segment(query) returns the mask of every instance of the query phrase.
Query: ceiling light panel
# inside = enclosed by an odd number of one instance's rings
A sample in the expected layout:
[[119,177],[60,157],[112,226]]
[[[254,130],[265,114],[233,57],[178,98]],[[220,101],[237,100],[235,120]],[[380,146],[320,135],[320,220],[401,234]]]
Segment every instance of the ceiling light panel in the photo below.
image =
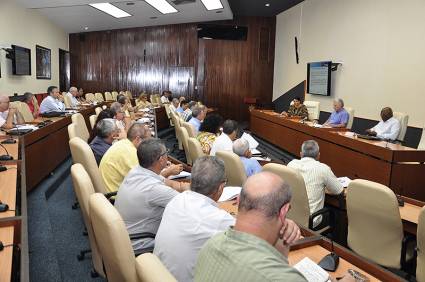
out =
[[179,11],[176,9],[170,4],[165,0],[145,0],[146,2],[163,14],[166,14],[175,13]]
[[223,9],[223,6],[220,0],[201,0],[201,1],[207,10],[210,10]]
[[123,18],[132,16],[132,15],[117,7],[109,3],[92,3],[94,4],[89,4],[90,6],[108,14],[116,18]]

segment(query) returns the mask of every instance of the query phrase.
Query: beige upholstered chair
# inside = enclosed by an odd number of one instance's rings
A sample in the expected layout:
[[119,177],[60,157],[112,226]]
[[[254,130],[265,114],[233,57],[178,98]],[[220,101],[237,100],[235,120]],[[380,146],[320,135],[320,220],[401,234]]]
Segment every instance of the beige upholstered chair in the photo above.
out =
[[177,129],[181,127],[180,120],[175,114],[172,114],[170,115],[174,125],[176,138],[178,141],[178,146],[179,150],[183,150],[182,140],[180,135],[180,131]]
[[132,282],[138,281],[136,273],[136,261],[129,236],[125,225],[121,217],[118,212],[106,198],[101,194],[97,193],[91,195],[89,201],[89,213],[93,228],[96,241],[101,255],[103,259],[108,282],[118,282],[127,281]]
[[91,115],[89,118],[90,124],[92,129],[94,129],[95,124],[97,119],[97,115]]
[[95,110],[96,116],[100,114],[99,113],[103,110],[102,109],[101,107],[96,107]]
[[98,102],[104,102],[104,98],[102,94],[103,93],[95,93],[95,100]]
[[230,186],[242,186],[245,181],[247,177],[242,161],[241,161],[239,156],[238,156],[232,152],[222,151],[218,151],[217,153],[216,151],[216,156],[224,161],[225,166],[225,170],[227,181],[227,185]]
[[72,123],[76,125],[78,136],[86,142],[87,142],[90,137],[90,133],[89,132],[84,118],[82,114],[78,113],[71,115]]
[[354,118],[354,109],[350,107],[345,107],[345,110],[348,112],[349,116],[348,122],[346,128],[351,129],[353,124]]
[[195,131],[195,130],[191,124],[187,122],[183,122],[182,125],[187,131],[189,135],[189,137],[196,138]]
[[133,97],[131,91],[127,91],[129,90],[125,91],[125,96],[131,100],[132,98],[133,100]]
[[93,102],[97,99],[95,99],[95,95],[92,93],[86,93],[85,96],[86,101],[89,102]]
[[393,117],[400,121],[400,132],[397,138],[397,140],[403,142],[407,131],[409,117],[407,114],[399,112],[394,112],[393,115]]
[[23,117],[25,122],[32,122],[34,121],[34,117],[30,110],[29,106],[26,103],[22,102],[17,102],[16,105],[18,111],[22,116]]
[[89,214],[89,197],[95,193],[93,185],[90,177],[87,172],[84,168],[83,165],[78,163],[71,166],[71,173],[74,189],[82,212],[83,218],[88,235],[90,245],[92,261],[94,269],[97,273],[103,277],[105,277],[103,270],[103,264],[94,235],[93,229]]
[[117,101],[118,93],[117,91],[112,91],[112,95],[113,101]]
[[111,92],[106,92],[104,93],[105,97],[105,100],[108,101],[113,101],[114,100],[112,95]]
[[64,103],[66,108],[72,108],[72,103],[71,98],[67,95],[66,94],[62,97],[64,98]]
[[101,193],[103,194],[107,193],[105,186],[98,167],[93,153],[89,145],[80,138],[78,137],[73,137],[69,142],[72,158],[74,163],[79,163],[83,165],[88,174],[89,174],[95,190],[97,193]]
[[425,150],[425,127],[424,125],[422,132],[421,138],[417,149],[420,150]]
[[199,157],[205,156],[205,154],[202,150],[201,143],[200,145],[199,141],[195,138],[190,137],[188,140],[189,154],[193,164]]
[[75,137],[77,137],[82,138],[79,135],[78,128],[77,130],[77,125],[73,123],[69,124],[67,128],[69,137],[69,141],[70,140]]
[[166,104],[164,105],[167,116],[170,122],[170,126],[174,126],[174,124],[171,118],[171,114],[172,114],[170,109],[170,105],[168,104]]
[[192,165],[192,160],[190,156],[189,150],[190,150],[188,143],[189,138],[190,138],[186,129],[187,128],[181,127],[178,128],[179,134],[180,138],[181,136],[182,144],[183,148],[185,152],[186,160],[187,164]]
[[287,183],[289,184],[292,190],[291,209],[288,214],[288,217],[304,227],[309,227],[310,216],[310,212],[307,193],[304,180],[301,174],[296,170],[280,164],[270,163],[263,166],[263,171],[268,171],[278,175]]
[[137,276],[139,281],[146,282],[178,282],[172,275],[165,267],[159,259],[154,254],[146,253],[141,255],[136,258],[136,270]]
[[39,105],[38,101],[34,95],[32,99],[33,99],[34,110],[35,112],[39,112]]
[[417,261],[416,280],[419,282],[425,282],[425,205],[421,210],[419,217],[417,231]]
[[320,102],[314,101],[304,101],[304,105],[305,105],[308,111],[308,119],[311,120],[318,120],[320,115]]
[[347,189],[347,197],[348,235],[347,239],[348,245],[351,249],[360,255],[374,262],[387,267],[399,269],[403,266],[402,244],[403,236],[403,228],[396,196],[392,190],[381,184],[366,180],[358,179],[351,182]]

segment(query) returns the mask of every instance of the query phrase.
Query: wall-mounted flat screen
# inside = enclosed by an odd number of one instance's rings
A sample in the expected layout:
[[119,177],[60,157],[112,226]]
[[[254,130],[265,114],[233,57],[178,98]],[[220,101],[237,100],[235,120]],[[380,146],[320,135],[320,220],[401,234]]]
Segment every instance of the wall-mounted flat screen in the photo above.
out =
[[12,45],[13,50],[12,67],[12,71],[14,75],[31,75],[31,50],[26,48],[14,45]]
[[323,62],[312,62],[307,64],[307,93],[310,94],[316,95],[331,96],[331,73],[332,61],[325,61]]

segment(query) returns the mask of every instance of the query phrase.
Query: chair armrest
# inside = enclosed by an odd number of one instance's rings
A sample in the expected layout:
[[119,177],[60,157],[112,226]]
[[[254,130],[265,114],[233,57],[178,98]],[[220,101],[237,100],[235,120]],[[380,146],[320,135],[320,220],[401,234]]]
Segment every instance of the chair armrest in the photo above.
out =
[[129,236],[131,240],[136,239],[153,238],[155,238],[156,234],[155,234],[148,232],[143,232],[139,233],[131,234]]
[[[401,251],[400,264],[403,270],[407,263],[407,254],[409,243],[413,242],[415,241],[415,237],[411,235],[407,234],[408,235],[405,235],[402,241],[402,247]],[[416,249],[415,247],[414,255],[412,259],[413,261],[416,257]]]
[[327,208],[323,208],[315,212],[309,216],[309,229],[315,230],[313,228],[313,222],[315,218],[321,215],[328,214],[330,219],[330,213],[331,211]]

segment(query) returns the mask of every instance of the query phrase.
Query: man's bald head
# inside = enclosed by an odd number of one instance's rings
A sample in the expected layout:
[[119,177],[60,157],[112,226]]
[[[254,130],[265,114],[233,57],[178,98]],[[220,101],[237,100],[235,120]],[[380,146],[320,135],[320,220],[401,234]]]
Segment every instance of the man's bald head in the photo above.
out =
[[0,95],[0,112],[3,112],[8,110],[9,108],[9,97],[5,95]]
[[384,122],[391,118],[392,116],[393,118],[393,112],[391,108],[389,107],[384,107],[381,111],[381,117]]
[[241,192],[239,203],[239,213],[244,213],[254,211],[261,213],[265,218],[272,218],[278,215],[282,207],[286,204],[290,202],[292,194],[289,185],[281,179],[278,175],[268,172],[262,172],[252,176],[247,179]]

